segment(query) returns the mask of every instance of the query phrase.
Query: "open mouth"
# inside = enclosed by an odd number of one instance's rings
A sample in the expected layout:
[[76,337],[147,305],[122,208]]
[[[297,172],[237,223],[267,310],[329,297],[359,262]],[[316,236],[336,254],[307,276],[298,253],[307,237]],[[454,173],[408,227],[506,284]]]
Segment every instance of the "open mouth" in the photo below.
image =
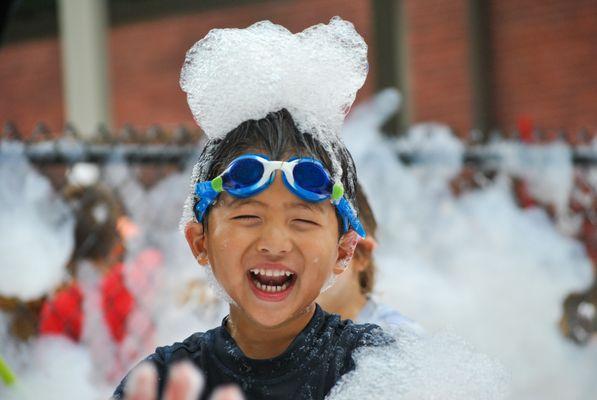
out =
[[274,300],[278,301],[284,299],[290,292],[296,280],[296,274],[287,270],[259,269],[252,269],[248,271],[248,277],[252,285],[253,290],[258,297],[267,300]]

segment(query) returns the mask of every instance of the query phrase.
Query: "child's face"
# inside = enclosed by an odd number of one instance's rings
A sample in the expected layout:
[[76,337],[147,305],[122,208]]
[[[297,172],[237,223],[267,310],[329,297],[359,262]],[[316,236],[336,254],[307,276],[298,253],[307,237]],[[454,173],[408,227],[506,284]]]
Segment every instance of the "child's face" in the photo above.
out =
[[322,287],[333,273],[341,273],[343,269],[338,260],[351,257],[356,243],[356,235],[352,231],[338,242],[338,223],[334,207],[328,200],[318,203],[306,202],[293,194],[284,186],[278,170],[275,180],[269,188],[257,195],[246,199],[235,198],[225,193],[221,194],[217,203],[208,214],[208,232],[199,240],[195,240],[194,251],[205,249],[216,278],[248,318],[261,325],[271,327],[277,326],[301,314],[317,297]]

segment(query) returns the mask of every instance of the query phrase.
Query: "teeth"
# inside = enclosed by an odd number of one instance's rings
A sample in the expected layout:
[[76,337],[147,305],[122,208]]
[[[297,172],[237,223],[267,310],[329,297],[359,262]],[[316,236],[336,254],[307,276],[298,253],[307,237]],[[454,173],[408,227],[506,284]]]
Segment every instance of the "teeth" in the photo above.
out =
[[258,281],[256,279],[252,279],[255,285],[258,289],[263,291],[272,293],[281,292],[287,289],[289,284],[285,283],[280,286],[274,286],[262,284]]
[[293,275],[293,273],[289,271],[275,270],[267,269],[251,269],[250,272],[255,275],[270,276],[277,277],[286,275],[285,276],[289,277],[289,276]]

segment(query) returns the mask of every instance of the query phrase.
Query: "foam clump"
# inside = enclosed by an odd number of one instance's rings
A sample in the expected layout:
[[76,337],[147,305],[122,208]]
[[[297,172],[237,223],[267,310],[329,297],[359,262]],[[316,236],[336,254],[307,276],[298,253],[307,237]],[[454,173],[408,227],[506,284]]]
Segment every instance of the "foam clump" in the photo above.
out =
[[525,144],[514,141],[504,141],[490,143],[490,150],[500,156],[502,170],[514,176],[521,178],[527,182],[530,194],[537,199],[546,203],[554,205],[559,218],[564,217],[567,211],[569,198],[574,186],[574,167],[572,161],[572,150],[569,145],[562,141],[545,144]]
[[[512,374],[511,399],[592,399],[596,392],[597,346],[576,347],[560,334],[558,327],[563,301],[570,292],[584,290],[593,278],[590,259],[578,241],[561,234],[544,210],[538,208],[520,209],[512,194],[510,174],[523,177],[528,184],[535,185],[530,179],[540,179],[541,192],[555,201],[570,187],[569,159],[562,154],[570,152],[559,145],[523,145],[502,141],[491,144],[491,150],[500,156],[497,174],[491,181],[481,172],[473,178],[480,187],[457,196],[452,195],[450,187],[459,145],[449,145],[441,127],[428,125],[425,129],[437,131],[420,143],[417,136],[411,137],[414,127],[403,139],[393,140],[382,134],[380,127],[394,102],[384,94],[354,109],[344,129],[346,143],[354,157],[362,183],[379,221],[378,232],[381,245],[376,251],[378,274],[376,293],[380,301],[396,308],[431,332],[448,328],[491,357],[497,357]],[[411,149],[424,156],[445,157],[446,168],[434,160],[424,159],[422,163],[408,166],[396,156],[396,149]],[[440,140],[446,150],[441,154],[432,149],[440,147]],[[361,107],[371,111],[360,114]]]
[[0,384],[0,398],[8,400],[59,399],[94,399],[107,398],[111,391],[109,387],[94,381],[94,371],[90,354],[86,348],[67,339],[57,336],[40,338],[33,341],[23,355],[27,357],[29,363],[34,366],[16,371],[17,381],[14,386],[7,388]]
[[357,90],[363,85],[368,69],[366,56],[367,46],[352,24],[335,16],[328,24],[318,24],[294,35],[285,28],[269,21],[261,21],[245,29],[213,29],[187,52],[180,80],[181,87],[187,94],[188,102],[196,121],[210,138],[221,137],[244,121],[263,118],[269,113],[285,108],[291,113],[299,130],[323,137],[331,135],[338,135],[345,116],[353,103]]
[[372,399],[412,399],[423,400],[440,399],[446,400],[477,399],[490,400],[505,399],[509,393],[509,376],[498,362],[476,351],[462,339],[450,333],[442,333],[431,335],[421,335],[405,330],[394,330],[396,342],[385,346],[361,347],[354,356],[356,369],[343,377],[328,395],[327,400],[335,400],[365,398]]
[[74,219],[70,210],[61,198],[55,193],[47,179],[39,174],[27,161],[24,154],[18,151],[4,154],[0,150],[0,180],[3,184],[0,188],[0,238],[0,296],[16,297],[26,301],[41,297],[49,293],[61,283],[64,277],[66,264],[73,250],[74,244]]

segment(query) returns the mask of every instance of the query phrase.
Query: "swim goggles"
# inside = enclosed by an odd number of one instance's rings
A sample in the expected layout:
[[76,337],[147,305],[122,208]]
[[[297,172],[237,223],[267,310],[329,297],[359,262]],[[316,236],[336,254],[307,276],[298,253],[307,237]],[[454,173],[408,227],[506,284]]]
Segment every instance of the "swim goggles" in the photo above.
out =
[[198,199],[194,207],[194,212],[198,222],[202,221],[207,210],[215,201],[220,193],[224,191],[237,198],[245,198],[253,196],[268,188],[274,180],[276,171],[281,170],[284,184],[292,193],[304,200],[311,202],[319,202],[328,199],[334,204],[342,220],[344,234],[351,228],[363,238],[367,235],[353,208],[344,196],[344,189],[341,182],[332,182],[330,175],[321,162],[312,158],[297,158],[286,161],[271,161],[265,156],[253,154],[245,154],[233,160],[223,173],[210,181],[196,183],[195,192]]

